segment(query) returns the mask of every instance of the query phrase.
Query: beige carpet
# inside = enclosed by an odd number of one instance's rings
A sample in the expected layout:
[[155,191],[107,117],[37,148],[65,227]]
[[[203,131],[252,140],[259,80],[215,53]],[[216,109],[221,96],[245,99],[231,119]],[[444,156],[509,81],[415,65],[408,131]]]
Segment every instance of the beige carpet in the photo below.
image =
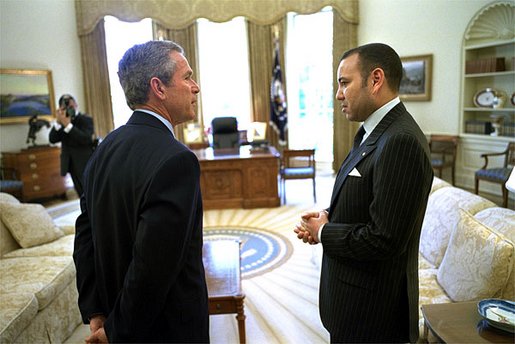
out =
[[[318,293],[319,271],[314,262],[318,259],[321,247],[316,247],[304,244],[298,240],[293,232],[293,227],[302,212],[326,207],[332,190],[333,178],[329,176],[317,179],[317,196],[319,204],[313,204],[311,185],[311,180],[287,181],[287,205],[275,208],[213,210],[205,211],[204,218],[204,227],[246,227],[259,228],[278,234],[290,242],[292,249],[291,254],[286,261],[277,267],[257,276],[242,279],[242,287],[246,296],[245,300],[246,330],[247,343],[326,343],[330,340],[328,334],[321,324],[318,311]],[[212,343],[238,343],[237,323],[234,315],[215,315],[210,317],[210,334]],[[78,200],[65,205],[54,206],[48,210],[54,213],[58,224],[73,224],[78,213]],[[87,326],[80,326],[66,343],[83,343],[89,331]],[[66,206],[71,213],[66,214]]]

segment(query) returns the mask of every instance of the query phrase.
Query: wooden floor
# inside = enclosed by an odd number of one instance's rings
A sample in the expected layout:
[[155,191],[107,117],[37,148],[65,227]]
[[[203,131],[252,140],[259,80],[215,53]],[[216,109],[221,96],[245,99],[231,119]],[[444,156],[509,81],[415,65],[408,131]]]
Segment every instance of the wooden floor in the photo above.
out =
[[[327,208],[335,178],[329,173],[319,173],[317,180],[317,205],[313,201],[311,180],[295,180],[287,181],[286,186],[287,202],[282,207],[247,210],[240,209],[210,210],[205,212],[204,221],[205,226],[246,226],[265,229],[282,235],[289,240],[293,248],[293,253],[283,265],[261,275],[242,280],[242,287],[245,294],[246,333],[247,343],[328,343],[329,337],[320,320],[318,310],[318,294],[319,270],[314,262],[319,258],[321,247],[303,244],[294,236],[293,227],[303,211]],[[216,315],[210,317],[210,334],[212,343],[238,343],[237,323],[234,315]],[[87,326],[83,325],[68,339],[67,343],[82,343],[89,331]],[[485,195],[490,199],[500,205],[500,197]],[[66,217],[64,222],[74,220]]]

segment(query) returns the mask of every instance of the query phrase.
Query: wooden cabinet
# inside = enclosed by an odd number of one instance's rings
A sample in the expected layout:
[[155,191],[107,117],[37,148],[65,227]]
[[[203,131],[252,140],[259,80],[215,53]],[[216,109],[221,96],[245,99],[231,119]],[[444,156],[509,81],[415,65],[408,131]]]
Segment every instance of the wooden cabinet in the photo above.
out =
[[22,199],[25,201],[56,196],[65,194],[66,190],[65,178],[60,175],[60,155],[61,149],[57,147],[44,146],[46,147],[35,147],[22,150],[18,152],[2,152],[2,166],[15,170],[18,179],[23,182]]

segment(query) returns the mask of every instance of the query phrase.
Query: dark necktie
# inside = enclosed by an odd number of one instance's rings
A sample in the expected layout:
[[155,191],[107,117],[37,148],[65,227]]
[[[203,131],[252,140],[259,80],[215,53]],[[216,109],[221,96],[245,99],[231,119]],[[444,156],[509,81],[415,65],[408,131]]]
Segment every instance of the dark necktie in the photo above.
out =
[[351,151],[358,149],[363,139],[365,132],[364,126],[362,124],[355,136],[353,146]]

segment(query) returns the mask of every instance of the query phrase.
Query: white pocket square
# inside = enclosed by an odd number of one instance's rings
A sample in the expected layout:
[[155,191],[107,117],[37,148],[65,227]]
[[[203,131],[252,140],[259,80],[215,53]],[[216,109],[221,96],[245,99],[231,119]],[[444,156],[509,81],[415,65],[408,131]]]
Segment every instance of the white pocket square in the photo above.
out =
[[354,169],[347,175],[357,177],[361,177],[361,175],[357,169],[356,168],[352,168]]

